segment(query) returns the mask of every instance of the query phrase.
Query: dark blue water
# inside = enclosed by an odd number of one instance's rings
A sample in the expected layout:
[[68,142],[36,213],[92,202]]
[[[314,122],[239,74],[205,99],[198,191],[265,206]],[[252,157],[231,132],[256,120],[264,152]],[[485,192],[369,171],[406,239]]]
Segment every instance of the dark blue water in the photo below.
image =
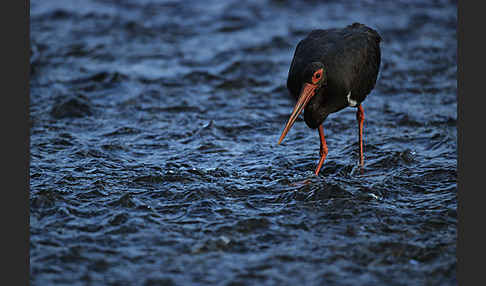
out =
[[[457,177],[457,65],[456,44],[457,4],[447,1],[369,1],[346,3],[339,1],[200,1],[108,1],[100,0],[68,1],[31,1],[30,158],[30,284],[36,285],[456,285]],[[295,102],[286,89],[287,74],[296,44],[313,29],[345,26],[358,21],[378,30],[382,37],[382,64],[376,87],[364,102],[365,118],[364,133],[365,165],[361,174],[358,167],[358,131],[354,109],[349,108],[329,116],[324,125],[329,153],[318,178],[313,173],[319,158],[319,136],[299,119],[280,146],[276,144]],[[309,184],[294,186],[294,182],[309,180]]]

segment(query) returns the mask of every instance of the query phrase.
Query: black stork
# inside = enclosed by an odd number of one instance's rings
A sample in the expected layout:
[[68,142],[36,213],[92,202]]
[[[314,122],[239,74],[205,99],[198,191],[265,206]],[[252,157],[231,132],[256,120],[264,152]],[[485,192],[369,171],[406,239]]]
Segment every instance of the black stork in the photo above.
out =
[[375,30],[360,23],[355,23],[344,28],[322,29],[314,30],[305,38],[298,43],[288,74],[287,87],[290,93],[298,100],[278,142],[280,144],[300,114],[304,109],[304,118],[307,126],[313,129],[317,128],[320,138],[320,159],[314,174],[318,175],[322,165],[328,153],[324,132],[322,124],[329,114],[339,111],[349,106],[357,108],[357,117],[359,132],[359,153],[360,159],[359,164],[362,168],[364,163],[363,154],[363,132],[364,112],[361,104],[374,87],[376,82],[380,66],[381,58],[380,45],[381,37]]

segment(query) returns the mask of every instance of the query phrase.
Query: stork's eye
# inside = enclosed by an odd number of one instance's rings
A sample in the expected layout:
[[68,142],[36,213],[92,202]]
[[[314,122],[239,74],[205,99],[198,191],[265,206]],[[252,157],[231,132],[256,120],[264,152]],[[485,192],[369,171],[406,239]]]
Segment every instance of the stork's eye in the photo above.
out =
[[320,79],[322,76],[323,71],[324,70],[320,69],[318,70],[313,74],[312,81],[313,84],[317,84],[320,80]]

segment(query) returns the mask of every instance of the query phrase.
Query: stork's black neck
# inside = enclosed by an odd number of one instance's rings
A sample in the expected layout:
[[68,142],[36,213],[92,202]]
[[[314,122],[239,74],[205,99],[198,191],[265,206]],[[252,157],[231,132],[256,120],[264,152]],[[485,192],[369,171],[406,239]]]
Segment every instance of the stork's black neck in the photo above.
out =
[[327,86],[321,86],[316,92],[314,96],[307,105],[304,110],[304,118],[307,126],[313,129],[318,128],[320,124],[322,124],[329,114],[326,109],[326,104],[324,104],[325,100],[325,95],[327,90]]
[[314,129],[319,127],[325,120],[329,114],[336,112],[346,107],[347,105],[346,99],[344,95],[344,91],[333,87],[332,85],[322,85],[316,92],[315,96],[311,99],[307,105],[304,110],[304,118],[306,123],[308,127]]

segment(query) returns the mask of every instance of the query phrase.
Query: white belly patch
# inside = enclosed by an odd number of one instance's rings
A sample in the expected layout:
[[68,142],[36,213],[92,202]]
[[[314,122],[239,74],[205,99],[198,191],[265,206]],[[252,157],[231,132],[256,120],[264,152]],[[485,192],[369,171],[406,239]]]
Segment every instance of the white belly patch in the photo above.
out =
[[352,99],[351,98],[351,90],[347,95],[347,100],[349,105],[353,107],[356,107],[357,105],[357,101],[356,101]]

